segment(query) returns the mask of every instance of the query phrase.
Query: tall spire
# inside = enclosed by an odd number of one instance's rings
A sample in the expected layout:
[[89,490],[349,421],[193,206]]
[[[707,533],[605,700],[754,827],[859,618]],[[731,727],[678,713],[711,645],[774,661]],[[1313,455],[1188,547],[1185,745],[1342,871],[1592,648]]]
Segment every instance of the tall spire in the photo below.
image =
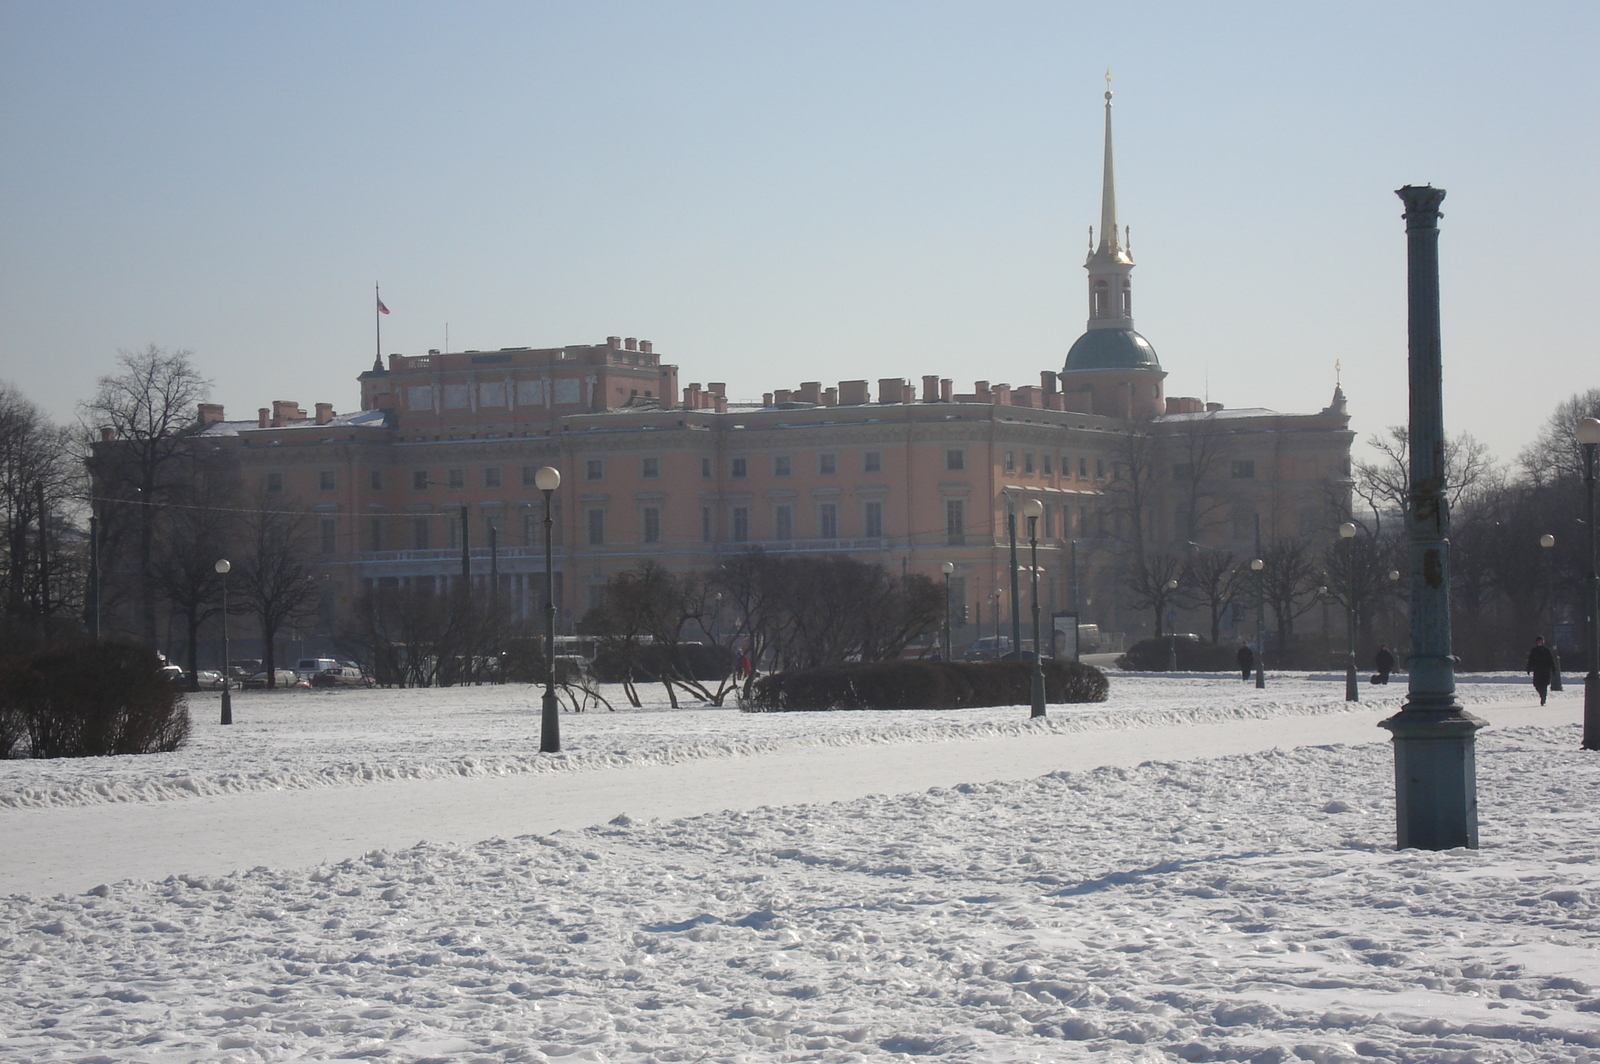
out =
[[1101,239],[1095,254],[1116,257],[1123,250],[1118,239],[1113,152],[1111,74],[1108,68],[1106,73],[1103,181],[1100,227]]

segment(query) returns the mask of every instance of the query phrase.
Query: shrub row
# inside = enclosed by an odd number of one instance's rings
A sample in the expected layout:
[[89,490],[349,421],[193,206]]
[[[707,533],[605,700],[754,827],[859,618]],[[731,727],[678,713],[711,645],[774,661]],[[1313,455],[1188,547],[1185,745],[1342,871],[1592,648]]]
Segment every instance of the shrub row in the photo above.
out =
[[[1032,664],[1027,662],[952,662],[896,661],[834,665],[769,675],[758,680],[744,709],[757,712],[932,708],[944,709],[1031,704]],[[1109,682],[1102,671],[1078,662],[1043,661],[1047,703],[1085,703],[1106,701]]]
[[191,721],[181,693],[161,674],[161,664],[153,652],[127,643],[104,642],[57,645],[6,664],[0,671],[0,757],[14,757],[25,740],[26,752],[37,758],[74,757],[160,752],[178,749],[188,738]]

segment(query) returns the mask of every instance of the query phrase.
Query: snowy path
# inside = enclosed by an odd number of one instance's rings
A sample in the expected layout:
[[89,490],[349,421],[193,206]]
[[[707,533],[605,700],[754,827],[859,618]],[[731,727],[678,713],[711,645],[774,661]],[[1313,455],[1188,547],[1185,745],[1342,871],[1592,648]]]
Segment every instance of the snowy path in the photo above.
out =
[[[465,844],[597,825],[617,816],[670,819],[718,811],[854,799],[873,794],[907,794],[938,787],[1030,779],[1052,772],[1134,766],[1149,760],[1190,760],[1305,746],[1386,742],[1389,736],[1375,724],[1393,709],[1363,707],[1351,712],[1059,733],[1037,730],[1018,735],[865,745],[807,746],[708,762],[647,763],[587,771],[391,780],[363,786],[218,794],[184,800],[10,810],[0,814],[0,892],[73,893],[125,879],[158,879],[174,873],[214,875],[255,867],[303,867],[421,843]],[[1508,701],[1474,707],[1491,720],[1546,725],[1571,723],[1577,704],[1568,698],[1544,710],[1529,702]],[[788,720],[818,719],[813,715],[788,715]]]

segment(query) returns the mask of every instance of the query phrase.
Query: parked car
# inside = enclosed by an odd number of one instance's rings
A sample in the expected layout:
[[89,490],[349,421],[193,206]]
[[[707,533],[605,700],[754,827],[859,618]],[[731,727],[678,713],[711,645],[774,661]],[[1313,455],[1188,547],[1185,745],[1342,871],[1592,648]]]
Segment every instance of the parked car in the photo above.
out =
[[311,675],[310,684],[314,687],[333,687],[350,686],[369,687],[375,682],[358,667],[348,665],[341,665],[324,669]]
[[302,658],[297,661],[294,671],[300,678],[309,680],[317,674],[347,664],[331,658]]
[[211,690],[220,690],[223,685],[223,677],[221,672],[217,670],[198,670],[196,674],[197,684],[200,689]]
[[[293,670],[283,669],[275,669],[274,673],[275,677],[275,686],[279,688],[289,688],[297,686],[307,686],[306,682],[299,679]],[[254,674],[244,679],[242,686],[251,689],[263,689],[267,687],[267,673],[263,671]]]
[[187,684],[186,672],[179,666],[171,663],[161,666],[160,672],[163,678],[173,685],[184,688]]

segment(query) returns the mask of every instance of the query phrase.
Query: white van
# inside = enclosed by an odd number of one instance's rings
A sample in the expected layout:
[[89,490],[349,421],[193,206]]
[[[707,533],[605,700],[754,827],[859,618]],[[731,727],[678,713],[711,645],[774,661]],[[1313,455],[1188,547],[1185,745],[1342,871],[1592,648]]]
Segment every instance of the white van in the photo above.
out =
[[326,670],[338,668],[342,663],[334,659],[318,658],[298,659],[294,670],[298,679],[310,681],[311,677]]

